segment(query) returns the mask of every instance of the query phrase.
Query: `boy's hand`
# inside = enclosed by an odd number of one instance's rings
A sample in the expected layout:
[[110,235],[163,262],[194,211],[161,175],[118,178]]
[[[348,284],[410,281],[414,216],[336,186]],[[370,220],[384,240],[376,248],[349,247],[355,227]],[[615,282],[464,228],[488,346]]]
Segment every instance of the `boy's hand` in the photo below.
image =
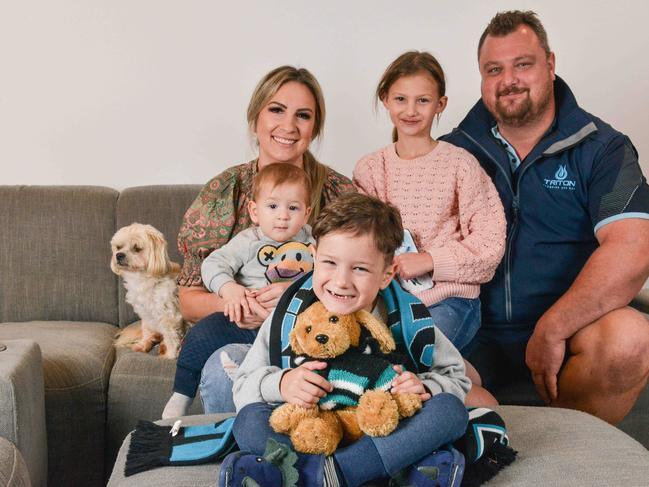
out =
[[312,370],[322,370],[326,368],[327,364],[323,362],[313,361],[304,363],[300,366],[285,373],[280,382],[280,393],[282,397],[286,402],[298,405],[307,408],[311,408],[315,406],[320,399],[322,397],[333,390],[333,386],[325,379]]
[[393,380],[390,392],[399,394],[410,393],[418,394],[423,402],[431,398],[431,394],[426,389],[420,378],[414,373],[407,371],[404,372],[402,366],[396,365],[392,367],[399,375]]
[[396,272],[404,279],[412,279],[428,272],[432,272],[434,267],[431,255],[427,252],[421,252],[417,253],[413,252],[408,252],[395,257],[395,262],[397,266]]
[[241,321],[242,317],[250,314],[250,310],[247,299],[245,287],[242,286],[233,281],[225,284],[219,289],[219,294],[224,300],[224,314],[231,320],[229,321],[237,322]]

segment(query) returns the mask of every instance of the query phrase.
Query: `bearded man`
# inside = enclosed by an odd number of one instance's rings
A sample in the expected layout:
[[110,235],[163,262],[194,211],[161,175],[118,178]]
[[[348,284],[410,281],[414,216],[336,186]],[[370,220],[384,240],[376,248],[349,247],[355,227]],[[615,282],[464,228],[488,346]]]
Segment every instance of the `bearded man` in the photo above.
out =
[[568,85],[555,74],[555,54],[551,52],[544,27],[534,12],[509,11],[495,15],[479,40],[478,53],[482,98],[446,140],[473,153],[494,181],[505,207],[508,224],[506,253],[493,281],[481,288],[483,323],[467,358],[479,371],[484,386],[490,389],[522,380],[532,381],[542,399],[551,405],[587,411],[615,425],[624,418],[646,385],[649,374],[649,321],[628,305],[649,277],[649,188],[638,163],[638,155],[629,138],[579,107]]

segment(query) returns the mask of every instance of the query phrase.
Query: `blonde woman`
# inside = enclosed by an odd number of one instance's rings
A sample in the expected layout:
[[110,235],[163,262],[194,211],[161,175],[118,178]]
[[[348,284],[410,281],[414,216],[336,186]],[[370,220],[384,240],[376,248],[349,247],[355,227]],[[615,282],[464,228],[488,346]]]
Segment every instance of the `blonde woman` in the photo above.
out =
[[[248,124],[258,146],[258,158],[247,163],[231,167],[208,182],[185,214],[178,238],[179,249],[184,256],[184,263],[178,280],[181,312],[186,319],[197,323],[186,336],[178,361],[173,394],[163,413],[163,417],[175,417],[186,413],[199,385],[203,364],[219,348],[231,343],[249,344],[253,342],[259,327],[290,283],[274,283],[257,290],[254,296],[248,299],[248,309],[239,322],[233,322],[223,315],[224,300],[206,289],[201,278],[201,262],[214,250],[222,246],[238,233],[253,225],[247,210],[252,194],[252,185],[255,174],[268,165],[277,162],[290,163],[304,169],[310,180],[312,189],[310,222],[314,221],[322,207],[341,194],[354,190],[350,180],[317,161],[308,149],[312,141],[321,134],[325,118],[325,106],[321,88],[314,76],[306,69],[282,65],[265,75],[254,90],[247,111]],[[205,400],[211,394],[202,394],[204,410],[214,410]],[[218,382],[225,376],[218,374],[211,379]],[[231,389],[229,382],[223,386]],[[218,399],[220,393],[212,395]],[[220,405],[215,409],[225,409]]]

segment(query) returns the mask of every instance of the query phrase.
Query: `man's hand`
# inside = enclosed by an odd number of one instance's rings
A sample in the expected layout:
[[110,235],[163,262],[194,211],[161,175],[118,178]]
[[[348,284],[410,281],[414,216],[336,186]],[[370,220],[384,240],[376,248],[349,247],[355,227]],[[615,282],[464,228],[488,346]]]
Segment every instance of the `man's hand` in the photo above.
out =
[[422,275],[433,270],[433,260],[431,256],[428,252],[421,252],[417,253],[413,252],[408,252],[395,257],[395,262],[397,266],[396,272],[404,279],[411,279]]
[[240,321],[246,314],[249,315],[250,311],[246,295],[246,288],[232,281],[223,285],[219,290],[219,295],[224,299],[224,313],[231,321],[236,322]]
[[284,292],[293,282],[283,282],[273,283],[262,288],[253,291],[249,294],[256,299],[259,304],[268,310],[270,310],[277,306],[279,299]]
[[392,382],[392,386],[389,392],[402,394],[409,393],[418,394],[423,402],[431,398],[431,394],[428,392],[420,378],[414,373],[407,371],[403,371],[403,367],[396,365],[392,368],[399,374]]
[[530,369],[535,386],[542,399],[547,403],[554,401],[558,395],[558,374],[563,363],[566,351],[566,338],[552,334],[553,328],[551,321],[544,315],[537,323],[534,331],[527,345],[526,354],[526,364]]
[[312,370],[322,370],[326,368],[327,364],[323,362],[313,361],[307,362],[298,367],[287,372],[283,375],[280,384],[280,393],[282,397],[286,402],[298,405],[307,408],[311,408],[315,406],[322,397],[333,390],[333,386],[325,379]]

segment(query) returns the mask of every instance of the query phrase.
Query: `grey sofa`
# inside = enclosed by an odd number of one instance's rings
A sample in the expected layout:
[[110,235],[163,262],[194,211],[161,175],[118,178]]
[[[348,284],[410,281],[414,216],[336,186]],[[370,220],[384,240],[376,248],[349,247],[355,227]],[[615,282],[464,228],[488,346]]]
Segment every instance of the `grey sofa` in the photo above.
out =
[[[0,453],[15,451],[12,458],[29,472],[32,485],[69,486],[100,486],[114,473],[110,484],[147,485],[147,478],[159,486],[167,474],[159,472],[152,477],[120,479],[119,465],[113,472],[115,459],[138,419],[158,420],[172,387],[175,363],[154,355],[121,350],[116,353],[111,342],[117,329],[138,320],[125,300],[122,285],[109,269],[109,241],[116,229],[136,221],[152,224],[166,234],[172,259],[181,262],[175,243],[182,215],[201,187],[197,185],[131,187],[120,192],[105,187],[21,186],[0,186],[0,341],[8,346],[0,355]],[[530,428],[551,454],[552,442],[544,421],[551,416],[559,417],[576,432],[573,439],[564,436],[560,447],[583,451],[590,438],[578,433],[579,425],[596,430],[598,438],[610,435],[614,446],[649,466],[649,452],[619,431],[584,414],[567,412],[560,414],[545,408],[503,408],[503,415],[513,418],[512,441],[516,447],[517,429]],[[640,401],[621,428],[649,447],[649,391],[645,391]],[[515,387],[498,392],[503,403],[536,404],[539,398],[530,389]],[[202,412],[199,399],[192,405],[192,415]],[[0,479],[12,474],[2,462]],[[177,485],[178,477],[169,476],[167,485]],[[599,450],[609,459],[615,450]]]

